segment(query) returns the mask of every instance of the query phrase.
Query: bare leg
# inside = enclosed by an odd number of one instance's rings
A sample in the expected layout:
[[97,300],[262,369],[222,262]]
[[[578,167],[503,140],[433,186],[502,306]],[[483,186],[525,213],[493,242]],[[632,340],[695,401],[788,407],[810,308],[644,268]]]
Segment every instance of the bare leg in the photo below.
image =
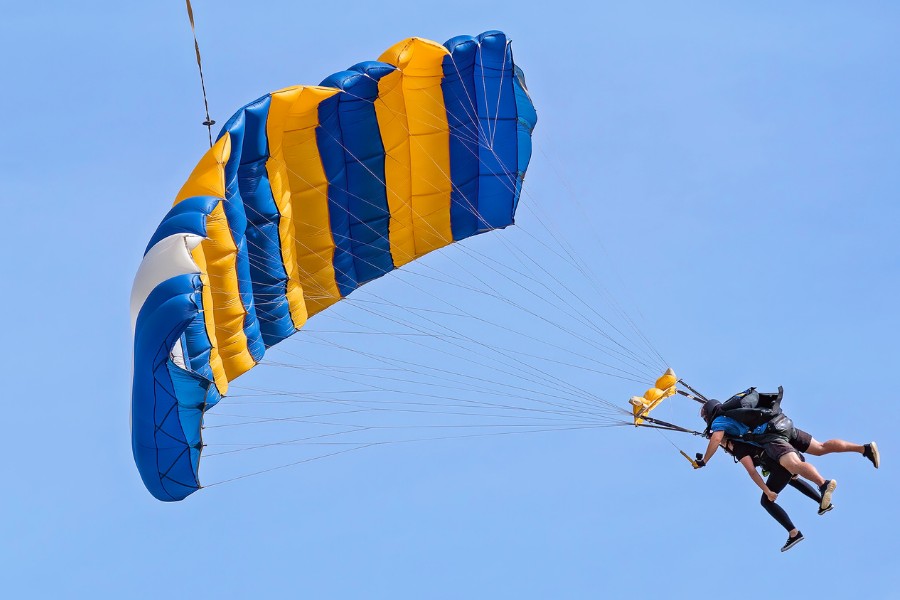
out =
[[852,452],[863,454],[865,450],[863,445],[852,443],[844,440],[836,439],[827,440],[823,443],[816,440],[812,439],[809,447],[807,453],[814,456],[821,456],[826,454]]
[[782,456],[779,460],[779,464],[792,474],[799,475],[804,478],[821,487],[826,481],[812,464],[801,461],[799,455],[795,452],[791,452]]

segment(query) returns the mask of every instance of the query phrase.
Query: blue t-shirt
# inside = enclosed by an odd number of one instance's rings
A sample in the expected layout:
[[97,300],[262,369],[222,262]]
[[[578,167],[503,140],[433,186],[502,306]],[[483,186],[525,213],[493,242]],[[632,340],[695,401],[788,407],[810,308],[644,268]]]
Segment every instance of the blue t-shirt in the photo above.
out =
[[[724,431],[727,436],[732,437],[740,437],[751,431],[749,426],[729,417],[723,416],[719,416],[711,423],[710,432]],[[762,434],[766,429],[767,424],[764,423],[756,427],[753,431],[754,434]]]
[[749,427],[731,418],[724,416],[720,416],[715,418],[710,428],[710,432],[724,431],[726,435],[733,437],[739,437],[749,432]]

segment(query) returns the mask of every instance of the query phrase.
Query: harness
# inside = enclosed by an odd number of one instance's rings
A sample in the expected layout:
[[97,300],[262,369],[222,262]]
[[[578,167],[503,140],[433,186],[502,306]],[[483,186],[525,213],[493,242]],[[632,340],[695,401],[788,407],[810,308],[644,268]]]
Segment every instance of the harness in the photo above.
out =
[[781,411],[781,401],[783,397],[783,387],[779,386],[777,393],[759,393],[754,386],[736,394],[720,405],[709,419],[704,435],[709,438],[713,421],[722,415],[748,427],[748,431],[738,436],[730,436],[734,439],[759,446],[763,446],[779,439],[789,439],[793,428],[793,421]]
[[722,404],[721,408],[722,414],[746,425],[752,429],[764,423],[770,422],[776,416],[782,414],[781,403],[783,396],[783,387],[779,386],[777,393],[760,393],[753,387],[734,395]]
[[764,446],[779,439],[787,441],[790,437],[793,427],[793,421],[783,413],[778,413],[761,426],[761,430],[756,429],[752,429],[747,433],[737,438],[738,439],[754,445]]

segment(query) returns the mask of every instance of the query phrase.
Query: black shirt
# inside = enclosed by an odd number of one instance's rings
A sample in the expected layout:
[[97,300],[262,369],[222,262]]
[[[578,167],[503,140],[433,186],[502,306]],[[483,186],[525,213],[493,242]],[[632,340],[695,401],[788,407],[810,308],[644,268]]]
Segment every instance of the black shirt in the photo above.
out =
[[752,457],[754,466],[761,466],[766,457],[764,449],[762,447],[734,440],[729,440],[725,450],[734,457],[738,461],[747,456]]

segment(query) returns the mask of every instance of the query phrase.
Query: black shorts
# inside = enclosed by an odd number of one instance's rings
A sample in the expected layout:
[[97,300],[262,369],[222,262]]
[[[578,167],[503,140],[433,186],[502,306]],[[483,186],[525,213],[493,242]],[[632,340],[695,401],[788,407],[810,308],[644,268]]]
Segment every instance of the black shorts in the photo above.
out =
[[798,428],[794,427],[792,430],[790,438],[790,444],[793,448],[802,453],[807,452],[812,440],[812,435]]
[[797,453],[802,458],[798,449],[793,446],[792,443],[785,439],[778,439],[764,445],[766,456],[778,463],[783,456],[792,453]]

